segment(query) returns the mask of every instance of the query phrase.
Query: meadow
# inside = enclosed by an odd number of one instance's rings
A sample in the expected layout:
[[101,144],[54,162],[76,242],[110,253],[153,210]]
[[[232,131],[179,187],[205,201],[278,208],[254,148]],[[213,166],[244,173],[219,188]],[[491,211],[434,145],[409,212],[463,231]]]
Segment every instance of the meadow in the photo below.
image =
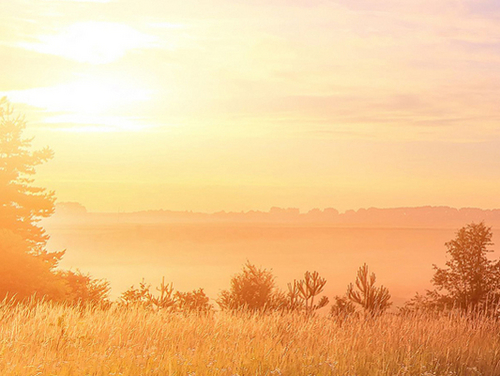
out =
[[496,376],[500,374],[500,321],[483,316],[469,317],[453,312],[443,315],[416,314],[404,315],[386,314],[374,319],[354,318],[350,319],[330,318],[324,315],[306,317],[301,314],[257,314],[218,312],[205,315],[153,311],[138,307],[126,309],[114,306],[107,310],[78,308],[41,302],[14,306],[4,303],[0,307],[0,375],[37,376],[172,375],[198,376],[205,375],[315,375],[370,376],[397,375]]

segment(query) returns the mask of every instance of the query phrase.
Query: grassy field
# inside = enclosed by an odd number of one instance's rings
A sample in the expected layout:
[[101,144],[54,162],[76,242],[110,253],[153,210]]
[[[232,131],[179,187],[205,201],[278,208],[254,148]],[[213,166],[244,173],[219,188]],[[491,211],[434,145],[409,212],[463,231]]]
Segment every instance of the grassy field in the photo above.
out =
[[372,320],[339,321],[323,317],[306,318],[298,314],[281,315],[275,314],[259,316],[255,315],[218,313],[207,316],[186,315],[179,313],[153,312],[142,309],[79,310],[74,308],[40,303],[15,307],[4,305],[0,307],[0,375],[96,375],[354,375],[500,375],[500,323],[486,318],[469,319],[458,315],[439,317],[386,315]]

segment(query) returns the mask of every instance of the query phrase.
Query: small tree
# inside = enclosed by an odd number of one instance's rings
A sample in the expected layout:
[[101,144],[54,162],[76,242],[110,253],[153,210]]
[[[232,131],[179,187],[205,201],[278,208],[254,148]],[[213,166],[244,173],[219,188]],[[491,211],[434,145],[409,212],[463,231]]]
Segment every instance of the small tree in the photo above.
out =
[[347,292],[347,296],[350,301],[359,305],[363,308],[364,312],[372,316],[379,314],[385,311],[392,303],[389,302],[391,296],[388,289],[383,286],[379,287],[375,287],[376,275],[373,273],[369,276],[368,266],[365,264],[358,269],[356,283],[357,291],[352,283],[348,287]]
[[176,309],[176,302],[174,296],[174,292],[173,283],[167,284],[165,282],[165,278],[162,278],[161,285],[155,289],[161,294],[156,295],[151,292],[151,285],[146,283],[144,279],[140,283],[138,289],[133,286],[120,295],[120,304],[127,307],[134,306],[141,306],[148,309],[163,310],[168,310],[172,311]]
[[174,290],[173,283],[167,284],[165,283],[165,279],[163,276],[160,286],[155,289],[161,294],[159,296],[155,296],[149,292],[147,298],[152,305],[158,309],[162,309],[175,310],[176,302],[174,296]]
[[126,307],[140,306],[152,310],[162,310],[172,312],[180,311],[185,312],[208,313],[212,310],[212,306],[209,302],[209,299],[201,288],[190,292],[184,292],[174,291],[173,283],[165,283],[165,278],[163,277],[160,286],[155,289],[160,293],[158,294],[151,293],[151,285],[147,284],[143,279],[138,288],[132,286],[119,297],[119,305]]
[[443,306],[453,306],[465,309],[473,309],[489,300],[498,302],[500,286],[500,260],[491,260],[487,258],[487,253],[493,252],[488,248],[493,245],[491,228],[482,223],[476,224],[472,223],[460,229],[453,240],[446,243],[447,251],[451,258],[446,263],[447,268],[442,269],[434,265],[435,272],[432,282],[437,290],[428,292],[428,296],[437,304]]
[[294,280],[293,284],[289,283],[288,286],[288,296],[289,300],[288,305],[291,310],[295,310],[304,308],[307,313],[310,313],[327,305],[329,301],[326,296],[322,296],[317,304],[314,304],[315,297],[321,293],[327,281],[325,278],[319,276],[317,271],[312,272],[307,271],[304,276],[304,280]]
[[275,279],[271,271],[262,268],[258,268],[247,261],[243,268],[242,272],[231,279],[231,285],[230,290],[226,290],[222,291],[217,302],[223,310],[245,309],[253,311],[266,310],[272,308],[274,304],[276,291],[275,286]]
[[140,283],[138,288],[136,288],[132,285],[129,289],[122,293],[119,299],[119,304],[126,307],[137,306],[142,306],[146,308],[152,308],[152,295],[150,291],[151,286],[144,281],[144,278]]

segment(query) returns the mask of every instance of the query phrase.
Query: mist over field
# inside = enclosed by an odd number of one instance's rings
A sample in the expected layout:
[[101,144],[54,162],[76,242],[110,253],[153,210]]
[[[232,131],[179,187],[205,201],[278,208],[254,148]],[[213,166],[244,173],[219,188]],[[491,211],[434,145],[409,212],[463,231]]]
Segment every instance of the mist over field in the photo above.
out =
[[[294,210],[274,209],[267,213],[220,213],[212,214],[159,211],[136,213],[88,213],[79,205],[63,204],[58,206],[56,215],[43,223],[51,236],[49,247],[53,250],[68,249],[61,263],[62,268],[80,269],[97,278],[105,278],[111,282],[111,296],[115,298],[132,285],[137,287],[143,278],[154,287],[164,278],[182,292],[203,287],[213,303],[221,290],[228,288],[231,277],[238,272],[247,260],[255,264],[272,270],[278,286],[285,289],[288,282],[302,278],[305,271],[317,271],[328,280],[324,293],[330,297],[344,294],[348,283],[353,282],[358,267],[366,262],[376,274],[378,283],[389,288],[396,306],[431,287],[430,281],[433,275],[432,263],[442,267],[446,260],[445,243],[453,238],[457,230],[456,222],[488,217],[493,222],[497,212],[470,209],[461,211],[450,208],[415,208],[360,211],[340,214],[332,209],[301,214]],[[404,210],[406,223],[399,218]]]

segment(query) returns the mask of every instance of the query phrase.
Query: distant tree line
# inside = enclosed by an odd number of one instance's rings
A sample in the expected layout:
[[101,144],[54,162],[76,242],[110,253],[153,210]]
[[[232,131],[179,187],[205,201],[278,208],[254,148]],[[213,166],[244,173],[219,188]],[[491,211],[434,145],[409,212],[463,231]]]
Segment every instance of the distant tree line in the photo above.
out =
[[[42,219],[48,217],[54,212],[54,193],[32,185],[36,167],[50,159],[53,153],[49,148],[31,151],[31,139],[22,138],[25,122],[21,117],[15,115],[4,97],[0,103],[0,300],[7,299],[16,302],[32,299],[43,299],[82,306],[107,307],[111,305],[109,298],[110,284],[105,280],[95,279],[78,271],[65,271],[56,269],[65,251],[49,252],[46,248],[48,236],[38,222]],[[442,311],[453,309],[468,311],[495,313],[500,300],[500,261],[489,258],[492,235],[491,229],[482,222],[469,224],[458,231],[455,238],[445,244],[449,258],[444,269],[434,265],[435,272],[432,282],[435,288],[422,295],[418,294],[405,305],[402,312],[425,310]],[[230,279],[230,288],[221,292],[216,302],[220,310],[235,311],[266,312],[271,311],[313,313],[329,304],[329,298],[321,295],[327,282],[318,272],[305,272],[303,279],[288,283],[286,292],[278,289],[272,272],[247,262],[239,273]],[[204,313],[212,312],[214,308],[202,288],[188,292],[175,291],[172,284],[167,284],[164,279],[155,292],[144,281],[122,293],[117,304],[123,307],[140,306],[148,309]],[[355,282],[348,285],[345,296],[335,296],[330,314],[339,317],[357,316],[372,317],[382,314],[391,306],[389,290],[383,286],[376,286],[376,275],[370,272],[365,264],[358,269]]]
[[465,223],[484,221],[495,227],[500,226],[500,209],[456,208],[441,206],[406,207],[392,208],[361,208],[356,211],[348,210],[342,213],[333,208],[326,208],[322,210],[316,208],[303,213],[296,208],[281,208],[273,207],[267,212],[251,210],[246,212],[224,212],[207,213],[188,211],[156,210],[116,213],[103,215],[98,213],[87,212],[84,206],[75,202],[58,202],[56,206],[56,215],[54,219],[66,222],[70,221],[80,223],[106,223],[119,220],[137,223],[170,223],[175,222],[204,223],[262,223],[303,224],[344,225],[364,227],[368,225],[375,225],[379,227],[398,227],[421,228],[448,226],[460,227]]

